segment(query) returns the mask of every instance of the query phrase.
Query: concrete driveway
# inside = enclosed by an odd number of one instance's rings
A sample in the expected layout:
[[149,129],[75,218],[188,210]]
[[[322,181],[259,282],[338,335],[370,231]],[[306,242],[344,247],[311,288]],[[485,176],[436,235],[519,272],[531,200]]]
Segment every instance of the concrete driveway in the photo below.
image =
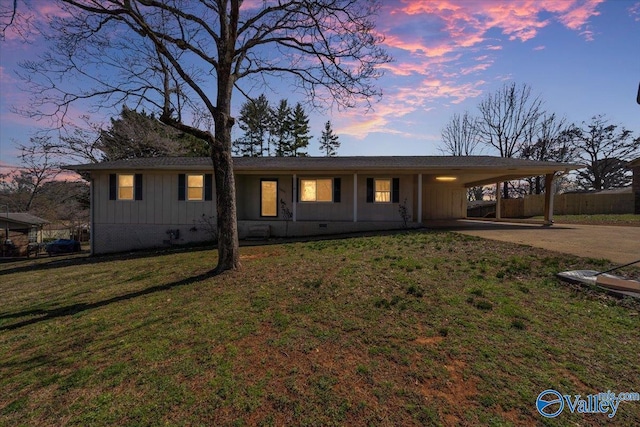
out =
[[626,264],[640,259],[640,227],[620,226],[609,226],[558,224],[549,227],[538,225],[515,223],[502,223],[467,220],[458,220],[441,226],[460,233],[490,239],[521,244],[584,257],[608,259],[615,264]]

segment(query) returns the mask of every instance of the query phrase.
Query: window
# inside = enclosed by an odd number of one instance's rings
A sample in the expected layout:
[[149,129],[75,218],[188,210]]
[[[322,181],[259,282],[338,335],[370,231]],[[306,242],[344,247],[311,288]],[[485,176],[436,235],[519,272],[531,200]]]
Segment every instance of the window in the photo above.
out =
[[33,226],[29,229],[28,238],[28,242],[31,243],[37,243],[37,237],[38,231],[37,227]]
[[209,201],[213,200],[213,174],[178,174],[178,200],[181,201]]
[[326,179],[300,179],[300,200],[303,202],[332,202],[333,197],[333,187],[332,178]]
[[383,179],[366,178],[366,203],[399,203],[400,195],[400,178],[381,178]]
[[203,200],[204,188],[204,175],[187,175],[187,200],[191,201],[198,200]]
[[266,217],[277,217],[278,213],[278,201],[277,197],[278,191],[278,184],[277,180],[261,180],[261,216]]
[[118,176],[118,200],[134,200],[134,174],[122,174]]
[[377,203],[386,203],[391,202],[391,179],[374,179],[374,201]]
[[142,174],[114,174],[109,174],[109,200],[142,200],[143,186]]

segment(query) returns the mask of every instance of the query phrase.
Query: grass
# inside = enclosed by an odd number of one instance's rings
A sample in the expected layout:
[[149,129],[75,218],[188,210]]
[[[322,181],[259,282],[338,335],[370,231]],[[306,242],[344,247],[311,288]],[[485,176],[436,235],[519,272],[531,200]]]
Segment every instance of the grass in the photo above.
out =
[[[607,263],[445,232],[409,232],[392,235],[242,248],[242,271],[213,277],[206,274],[217,254],[212,250],[198,250],[93,258],[59,257],[0,264],[0,425],[231,425],[532,425],[600,425],[606,415],[562,413],[557,419],[544,420],[535,410],[536,395],[549,388],[568,394],[587,394],[605,391],[638,391],[640,340],[640,304],[561,284],[553,276],[558,271],[580,268],[602,269]],[[640,424],[640,402],[628,402],[621,405],[614,420],[621,425]]]

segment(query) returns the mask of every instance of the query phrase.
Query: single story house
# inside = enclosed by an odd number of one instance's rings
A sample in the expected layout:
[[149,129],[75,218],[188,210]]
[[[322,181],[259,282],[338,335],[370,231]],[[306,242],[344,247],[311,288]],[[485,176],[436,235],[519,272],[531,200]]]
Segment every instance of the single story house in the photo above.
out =
[[[557,173],[564,173],[579,166],[569,164],[483,156],[357,156],[351,157],[234,157],[239,238],[249,237],[257,231],[271,236],[294,236],[328,234],[423,226],[432,220],[466,218],[466,188],[545,174],[549,183]],[[216,209],[211,159],[189,157],[161,158],[143,158],[70,166],[66,168],[85,174],[91,181],[91,251],[96,254],[152,247],[175,243],[190,243],[211,239],[211,230],[215,228]],[[552,198],[550,193],[546,201],[546,221],[551,224]]]
[[3,238],[0,242],[0,256],[16,256],[27,255],[29,244],[42,243],[42,231],[43,227],[48,221],[28,213],[16,213],[9,212],[5,213],[0,213],[0,228]]

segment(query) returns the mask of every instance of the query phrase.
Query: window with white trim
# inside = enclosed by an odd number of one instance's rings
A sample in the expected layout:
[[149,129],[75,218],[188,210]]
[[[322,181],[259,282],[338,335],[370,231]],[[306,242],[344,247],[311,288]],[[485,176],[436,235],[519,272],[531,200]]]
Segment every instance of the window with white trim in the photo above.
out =
[[300,201],[305,202],[333,202],[333,182],[331,178],[325,179],[300,179]]
[[278,201],[277,197],[278,193],[278,180],[272,180],[264,179],[261,180],[260,209],[260,213],[262,217],[278,217]]
[[118,177],[118,200],[134,200],[134,174],[119,174]]
[[192,201],[198,201],[204,199],[204,174],[194,174],[192,175],[187,175],[187,200]]
[[391,185],[392,179],[374,179],[374,201],[377,203],[391,203]]

